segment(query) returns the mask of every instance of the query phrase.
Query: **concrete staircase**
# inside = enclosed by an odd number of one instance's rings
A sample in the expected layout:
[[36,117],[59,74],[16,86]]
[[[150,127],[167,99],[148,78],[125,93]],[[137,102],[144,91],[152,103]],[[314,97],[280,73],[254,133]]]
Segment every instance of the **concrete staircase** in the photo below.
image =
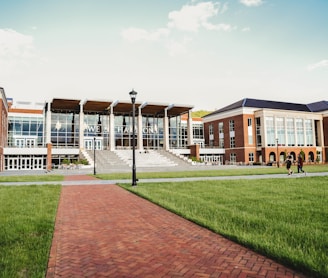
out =
[[[116,150],[112,151],[106,150],[96,150],[96,163],[97,173],[116,172],[114,171],[120,172],[131,171],[133,161],[132,160],[132,150]],[[143,151],[135,150],[136,162],[136,168],[150,168],[154,169],[159,168],[172,168],[182,166],[191,166],[188,162],[175,155],[164,150],[151,150]],[[89,164],[93,167],[94,163],[93,159],[94,157],[94,153],[93,149],[88,151],[83,151],[82,154],[89,162]]]
[[[172,167],[177,166],[177,163],[176,163],[158,151],[153,150],[141,151],[136,150],[135,153],[136,164],[138,168],[159,167]],[[132,167],[132,151],[130,150],[115,150],[116,155],[129,166]]]

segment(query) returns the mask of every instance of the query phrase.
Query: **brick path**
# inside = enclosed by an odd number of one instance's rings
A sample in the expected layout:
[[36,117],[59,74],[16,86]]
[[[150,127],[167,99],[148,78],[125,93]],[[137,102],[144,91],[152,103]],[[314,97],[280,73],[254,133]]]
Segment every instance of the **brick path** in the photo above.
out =
[[[130,193],[115,185],[81,185],[63,186],[56,221],[53,240],[46,278],[61,277],[194,277],[236,277],[240,278],[249,277],[305,277],[218,235],[198,226]],[[65,180],[83,180],[82,176],[70,176]]]

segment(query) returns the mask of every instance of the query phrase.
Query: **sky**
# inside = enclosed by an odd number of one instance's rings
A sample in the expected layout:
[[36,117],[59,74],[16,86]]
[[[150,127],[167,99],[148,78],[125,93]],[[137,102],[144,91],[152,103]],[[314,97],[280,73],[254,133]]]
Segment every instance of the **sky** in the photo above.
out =
[[249,98],[298,103],[309,103],[328,99],[328,0],[237,0],[215,1],[179,0],[37,0],[0,0],[0,87],[4,88],[7,97],[19,101],[43,102],[56,98],[120,101],[129,101],[129,92],[133,89],[138,93],[136,102],[169,103],[194,106],[194,110],[215,110],[245,98]]

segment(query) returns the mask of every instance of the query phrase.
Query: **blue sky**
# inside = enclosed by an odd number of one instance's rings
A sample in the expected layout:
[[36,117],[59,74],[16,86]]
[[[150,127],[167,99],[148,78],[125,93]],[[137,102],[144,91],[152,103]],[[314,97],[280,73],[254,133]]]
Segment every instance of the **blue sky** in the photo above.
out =
[[196,109],[214,110],[246,97],[301,103],[308,103],[328,99],[328,0],[234,0],[220,1],[144,0],[135,1],[129,0],[114,1],[104,0],[0,0],[0,87],[4,88],[7,96],[15,100],[34,101],[50,100],[54,97],[101,100],[129,100],[129,93],[132,88],[138,92],[137,101],[172,103],[194,105]]

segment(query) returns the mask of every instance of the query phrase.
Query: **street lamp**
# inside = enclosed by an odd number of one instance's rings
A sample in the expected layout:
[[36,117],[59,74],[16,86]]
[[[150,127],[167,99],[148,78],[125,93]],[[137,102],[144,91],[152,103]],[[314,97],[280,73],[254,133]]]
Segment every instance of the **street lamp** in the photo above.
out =
[[136,186],[137,185],[136,172],[135,152],[135,103],[137,92],[136,93],[133,89],[129,94],[130,96],[133,108],[132,123],[132,138],[133,156],[132,174],[132,186]]
[[93,143],[94,151],[94,175],[96,175],[96,139],[94,136],[94,145]]
[[277,167],[279,168],[280,167],[279,163],[279,159],[278,146],[278,141],[279,141],[277,137],[276,141],[277,153]]

